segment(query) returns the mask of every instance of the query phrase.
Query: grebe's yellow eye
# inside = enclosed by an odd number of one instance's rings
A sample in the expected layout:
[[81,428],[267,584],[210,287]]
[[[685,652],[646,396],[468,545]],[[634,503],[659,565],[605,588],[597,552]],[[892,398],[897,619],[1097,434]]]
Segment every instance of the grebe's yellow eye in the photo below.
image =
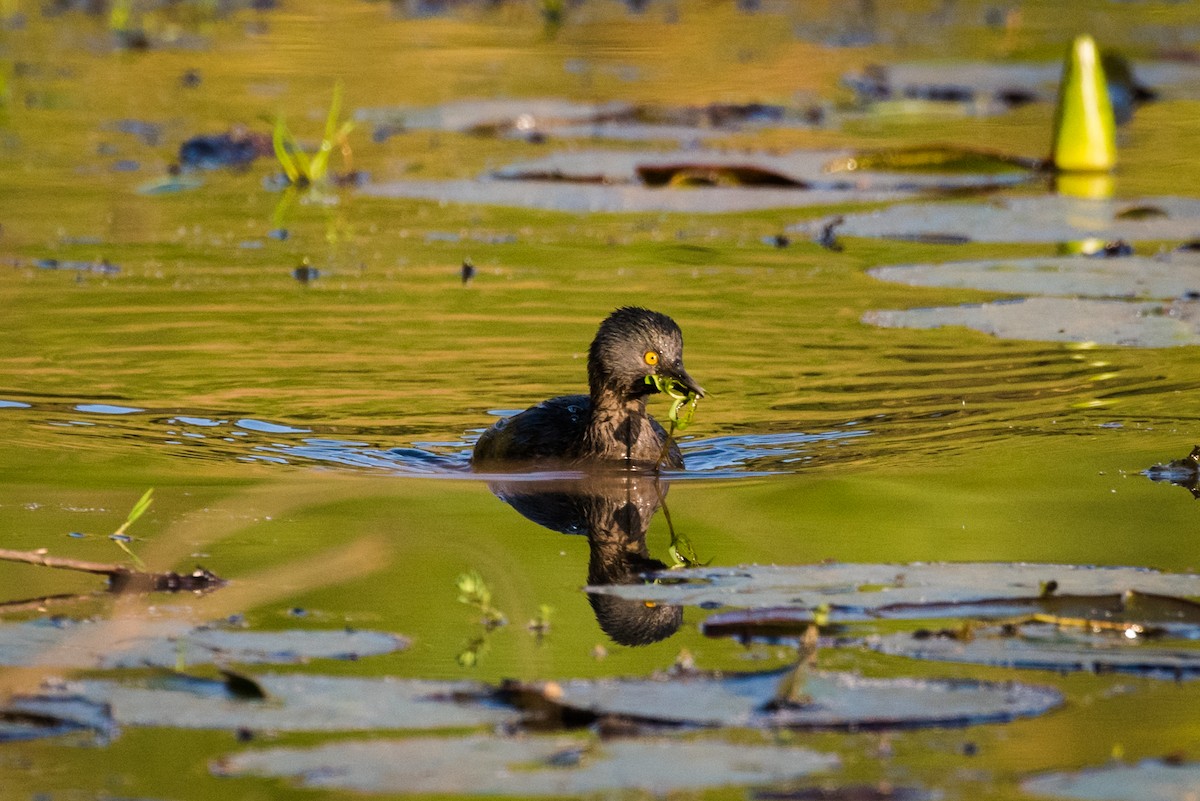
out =
[[653,350],[649,350],[644,355],[644,360],[646,364],[652,366],[657,364],[659,360],[659,354]]

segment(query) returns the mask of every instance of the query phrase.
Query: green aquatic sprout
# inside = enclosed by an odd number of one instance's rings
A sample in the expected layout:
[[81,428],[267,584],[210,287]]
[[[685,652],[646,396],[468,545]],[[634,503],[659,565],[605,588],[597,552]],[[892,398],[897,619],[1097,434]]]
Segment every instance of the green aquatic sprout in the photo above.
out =
[[458,576],[456,580],[456,586],[459,592],[458,602],[475,607],[482,613],[484,626],[489,629],[504,625],[508,622],[505,614],[492,605],[492,595],[490,589],[478,571],[472,569]]
[[147,490],[129,512],[125,521],[119,528],[110,535],[110,539],[128,555],[141,570],[145,570],[146,566],[142,559],[131,550],[126,543],[129,538],[126,533],[127,529],[145,513],[153,502],[153,488]]
[[276,118],[273,131],[272,141],[274,152],[290,184],[303,187],[327,183],[329,178],[329,158],[336,145],[345,154],[349,152],[346,138],[355,125],[351,119],[338,124],[341,111],[343,88],[340,80],[334,88],[329,110],[327,114],[324,135],[316,154],[310,158],[304,151],[288,127],[282,115]]

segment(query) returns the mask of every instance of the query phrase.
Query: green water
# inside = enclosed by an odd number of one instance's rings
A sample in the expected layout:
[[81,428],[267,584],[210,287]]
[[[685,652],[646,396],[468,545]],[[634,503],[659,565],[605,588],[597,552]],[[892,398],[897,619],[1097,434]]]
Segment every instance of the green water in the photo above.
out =
[[[837,78],[871,61],[896,57],[1053,58],[1068,32],[1058,3],[1028,3],[1011,31],[983,27],[983,6],[956,3],[944,37],[920,29],[938,4],[909,3],[880,17],[876,44],[838,48],[805,33],[843,30],[856,14],[835,4],[772,5],[755,14],[691,1],[632,15],[618,4],[583,4],[553,33],[532,6],[462,7],[445,16],[406,18],[384,3],[343,3],[318,16],[291,4],[268,12],[159,12],[146,18],[155,46],[143,53],[115,49],[104,18],[73,12],[46,18],[36,4],[12,2],[0,41],[0,309],[0,332],[0,546],[108,562],[124,557],[106,537],[148,486],[156,504],[134,527],[134,548],[153,568],[186,570],[199,563],[236,583],[206,598],[158,596],[159,613],[205,618],[241,613],[253,628],[369,628],[406,634],[413,647],[392,656],[315,665],[322,673],[487,680],[649,674],[689,651],[700,668],[745,669],[783,666],[793,651],[703,638],[697,627],[708,612],[689,608],[677,636],[643,648],[614,645],[599,628],[586,601],[587,542],[530,523],[465,474],[467,449],[495,414],[585,386],[584,353],[600,318],[619,304],[643,304],[673,315],[685,333],[688,370],[709,390],[684,443],[692,473],[671,488],[671,519],[713,565],[850,561],[1015,560],[1200,570],[1195,501],[1184,489],[1149,482],[1138,471],[1186,454],[1200,435],[1200,377],[1192,348],[1145,350],[1003,341],[963,330],[875,330],[858,321],[866,310],[990,300],[983,292],[889,286],[864,274],[877,264],[1048,253],[1042,246],[936,246],[851,239],[839,254],[802,240],[778,250],[762,240],[825,210],[699,215],[586,215],[376,199],[340,190],[337,205],[297,205],[284,240],[269,237],[279,193],[263,186],[274,165],[202,173],[203,187],[175,194],[140,195],[136,188],[162,175],[183,139],[286,113],[301,139],[318,133],[334,80],[343,79],[347,108],[422,106],[466,97],[519,96],[689,104],[847,97]],[[886,781],[940,789],[946,798],[1010,798],[1020,777],[1036,771],[1179,753],[1198,759],[1200,697],[1194,684],[922,664],[853,652],[824,654],[827,665],[878,674],[1015,678],[1058,686],[1068,695],[1065,709],[1010,725],[889,734],[795,734],[793,741],[842,755],[832,784]],[[0,748],[0,798],[341,798],[272,781],[210,777],[207,761],[241,748],[229,733],[129,729],[103,749],[50,739]],[[1040,155],[1052,109],[1039,105],[994,118],[858,121],[845,129],[733,134],[731,145],[775,148],[951,142]],[[374,143],[366,124],[353,133],[354,165],[376,180],[462,178],[560,146],[417,130]],[[1179,100],[1145,107],[1125,131],[1118,194],[1195,194],[1196,103]],[[1195,30],[1200,18],[1186,3],[1081,8],[1078,17],[1134,54],[1152,53],[1153,32]],[[458,664],[479,616],[456,601],[455,576],[476,568],[512,624],[491,633],[473,669]],[[0,563],[0,601],[89,592],[99,584],[91,577]],[[114,602],[99,598],[47,607],[65,615],[109,614]],[[117,274],[39,267],[42,259],[113,263]],[[668,532],[660,514],[647,534],[651,555],[667,560]],[[551,633],[540,641],[524,627],[543,604],[553,607]],[[122,119],[162,126],[151,143],[116,128]],[[291,273],[305,258],[322,276],[304,286]],[[479,271],[468,287],[458,277],[467,257]],[[309,744],[322,738],[289,734],[271,741]],[[740,787],[696,796],[746,798]]]

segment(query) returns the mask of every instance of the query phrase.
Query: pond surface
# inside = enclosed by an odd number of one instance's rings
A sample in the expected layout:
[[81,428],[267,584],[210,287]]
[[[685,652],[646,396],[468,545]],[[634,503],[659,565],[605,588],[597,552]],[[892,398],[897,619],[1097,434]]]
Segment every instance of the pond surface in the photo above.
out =
[[[1043,76],[1079,26],[1170,83],[1120,128],[1120,165],[1104,208],[1200,198],[1199,10],[1184,3],[772,3],[643,3],[519,4],[356,2],[316,15],[299,4],[132,4],[141,34],[73,4],[0,3],[0,296],[5,344],[0,350],[0,547],[98,563],[130,561],[110,537],[148,487],[155,501],[123,543],[153,570],[209,569],[231,583],[210,593],[111,597],[98,576],[0,561],[0,693],[24,696],[1,722],[0,799],[362,798],[362,793],[638,794],[712,798],[1137,798],[1088,790],[1143,764],[1171,772],[1181,799],[1200,757],[1200,693],[1190,592],[1178,591],[1184,621],[1161,645],[1192,668],[1178,675],[1022,669],[993,656],[936,662],[887,643],[913,635],[907,623],[863,618],[823,627],[816,646],[801,635],[706,637],[703,626],[722,601],[685,605],[582,593],[585,584],[628,583],[682,555],[718,569],[748,565],[869,564],[855,591],[884,592],[879,563],[1022,562],[1200,572],[1196,500],[1186,487],[1148,480],[1145,469],[1185,458],[1200,438],[1200,374],[1193,347],[1125,347],[1092,341],[1066,319],[1053,336],[995,336],[961,327],[876,327],[880,312],[968,307],[1020,297],[1084,295],[1055,257],[1040,286],[1036,265],[1002,285],[898,277],[879,268],[947,263],[1033,263],[1080,249],[997,222],[1001,235],[951,236],[965,192],[972,221],[1009,202],[1032,208],[1055,191],[1043,175],[939,195],[920,165],[894,171],[903,194],[838,175],[839,190],[817,204],[799,187],[728,185],[722,172],[631,193],[684,198],[586,214],[562,182],[523,184],[511,206],[460,202],[514,165],[575,163],[589,151],[723,153],[722,163],[939,146],[1044,158],[1054,111],[1044,89],[1011,110],[867,102],[842,81],[874,64],[972,63],[970,79],[995,91],[980,62]],[[632,528],[600,525],[612,493],[573,476],[473,477],[470,446],[498,417],[585,386],[587,347],[601,318],[622,304],[668,312],[685,332],[688,370],[709,392],[680,442],[689,470],[615,490],[640,511]],[[1013,687],[1012,696],[1052,699],[1031,712],[919,726],[688,725],[560,711],[532,725],[501,690],[505,680],[536,684],[553,706],[569,681],[668,682],[675,676],[762,672],[782,708],[812,709],[798,660],[816,686],[895,681],[922,687]],[[267,138],[279,113],[303,143],[316,145],[338,80],[360,187],[285,195],[270,153],[240,168],[170,171],[185,140],[244,127]],[[1157,221],[1121,228],[1140,261],[1197,238],[1200,229]],[[855,226],[914,194],[937,212],[896,239]],[[187,717],[190,699],[220,696],[232,713],[173,725],[155,713],[156,696]],[[502,625],[459,600],[461,577],[476,572]],[[1200,289],[1163,280],[1158,309]],[[424,777],[391,769],[390,756],[434,764]],[[640,634],[625,636],[607,617],[633,608]],[[1125,270],[1103,270],[1104,297],[1137,298],[1112,287]],[[554,493],[556,516],[529,506],[536,494]],[[654,768],[673,761],[706,765],[704,772]],[[1097,594],[1144,590],[1109,581]]]

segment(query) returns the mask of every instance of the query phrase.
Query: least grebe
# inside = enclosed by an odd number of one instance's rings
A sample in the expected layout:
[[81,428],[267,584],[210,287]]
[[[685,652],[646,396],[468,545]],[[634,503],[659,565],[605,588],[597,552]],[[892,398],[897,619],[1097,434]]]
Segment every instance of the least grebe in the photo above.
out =
[[622,307],[613,312],[601,324],[588,352],[589,394],[555,397],[494,425],[482,435],[474,448],[473,463],[554,461],[612,463],[649,466],[662,462],[673,469],[683,468],[682,455],[673,442],[664,458],[663,452],[667,437],[666,430],[645,411],[646,396],[659,391],[646,377],[654,374],[674,379],[701,397],[704,391],[685,371],[682,359],[683,343],[680,328],[669,316],[642,308]]

